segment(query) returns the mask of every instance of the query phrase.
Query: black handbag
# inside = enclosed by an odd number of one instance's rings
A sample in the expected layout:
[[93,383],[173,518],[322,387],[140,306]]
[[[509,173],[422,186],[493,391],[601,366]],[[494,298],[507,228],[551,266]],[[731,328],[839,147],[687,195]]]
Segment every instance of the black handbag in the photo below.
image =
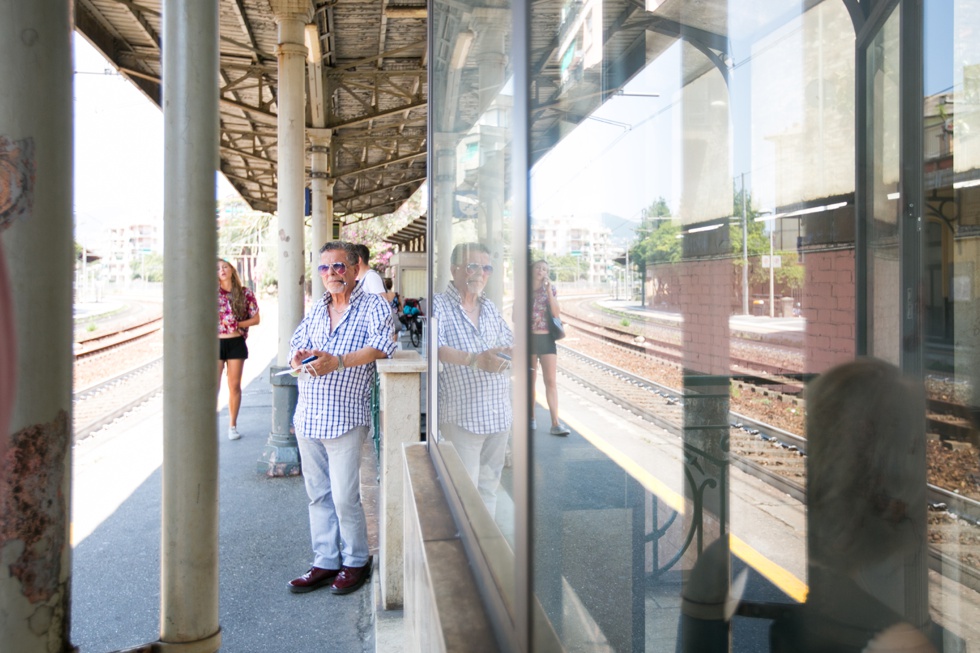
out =
[[549,334],[555,342],[562,339],[566,336],[562,321],[558,317],[554,317],[550,309],[550,301],[546,306],[548,321],[548,328]]

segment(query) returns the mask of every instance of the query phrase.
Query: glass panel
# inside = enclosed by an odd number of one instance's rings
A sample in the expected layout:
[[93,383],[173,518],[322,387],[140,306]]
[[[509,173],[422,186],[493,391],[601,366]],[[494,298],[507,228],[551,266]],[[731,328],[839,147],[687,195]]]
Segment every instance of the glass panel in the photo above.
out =
[[980,4],[975,0],[954,0],[924,4],[924,134],[925,242],[923,281],[924,358],[927,405],[927,499],[933,504],[946,503],[948,509],[928,512],[928,541],[933,550],[929,589],[930,615],[951,644],[965,643],[972,649],[980,642],[978,560],[974,555],[977,539],[976,500],[980,499],[976,430],[980,403],[980,314],[977,301],[980,254],[980,83],[980,42],[974,37],[980,27]]
[[512,611],[514,509],[510,461],[513,422],[511,364],[513,333],[509,309],[514,286],[510,217],[510,154],[512,139],[512,73],[508,65],[511,16],[507,2],[497,2],[492,8],[465,1],[433,2],[430,17],[431,82],[429,109],[432,276],[431,326],[435,342],[436,410],[429,429],[437,455],[441,456],[499,592]]
[[[972,577],[974,526],[941,510],[926,477],[979,492],[976,450],[925,419],[939,397],[958,401],[963,439],[975,438],[977,342],[980,332],[974,241],[980,233],[980,148],[974,141],[980,109],[977,0],[926,3],[926,162],[927,215],[923,223],[922,290],[928,396],[897,368],[904,343],[899,321],[908,305],[900,284],[901,263],[921,259],[899,247],[903,164],[902,97],[902,38],[916,38],[898,2],[855,57],[855,33],[846,3],[742,0],[696,3],[647,0],[643,10],[612,0],[531,4],[531,250],[531,324],[515,326],[531,343],[536,392],[531,435],[533,650],[662,651],[780,651],[888,649],[889,636],[947,651],[980,640]],[[855,219],[867,220],[869,337],[875,360],[855,361]],[[855,148],[863,149],[866,206],[855,207]],[[562,315],[567,336],[557,343],[548,334],[549,312]],[[866,107],[861,144],[854,142],[857,101]],[[868,83],[855,97],[855,62]]]
[[[513,130],[508,8],[437,1],[432,11],[430,119],[433,321],[438,342],[433,449],[442,458],[514,624],[514,546],[514,477],[506,462],[515,392],[506,363],[512,342],[528,341],[534,373],[530,434],[532,650],[739,651],[891,650],[890,637],[916,650],[959,650],[979,644],[980,468],[976,451],[980,353],[980,246],[980,0],[895,3],[858,44],[847,4],[839,1],[711,0],[695,3],[666,0],[568,0],[531,3],[529,85],[530,119],[530,269],[515,269],[509,183]],[[866,280],[871,359],[855,360],[856,276]],[[526,283],[531,286],[527,323],[510,323],[512,300]],[[856,269],[856,220],[867,226],[866,270]],[[897,365],[922,358],[925,378],[904,376]],[[926,198],[920,223],[909,207],[920,184]],[[552,316],[564,321],[565,338],[551,335]],[[922,38],[925,68],[912,60]]]
[[869,353],[899,365],[901,304],[899,242],[899,221],[902,211],[899,150],[901,144],[899,67],[901,62],[899,44],[900,12],[895,8],[866,51],[867,97],[867,137],[869,222],[868,229],[868,300],[871,310],[869,316]]

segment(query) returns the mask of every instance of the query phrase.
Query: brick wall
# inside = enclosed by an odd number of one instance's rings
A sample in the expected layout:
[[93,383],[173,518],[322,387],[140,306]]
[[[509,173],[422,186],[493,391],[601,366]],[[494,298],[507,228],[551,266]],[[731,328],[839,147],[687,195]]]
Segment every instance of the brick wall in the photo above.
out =
[[678,301],[684,320],[683,347],[685,369],[704,374],[729,375],[729,319],[731,311],[730,284],[732,263],[730,259],[685,261],[675,265],[677,285],[677,292],[672,294]]
[[853,249],[835,251],[807,252],[804,257],[805,276],[802,299],[802,314],[806,319],[805,358],[805,372],[810,373],[819,373],[839,363],[854,359],[855,353],[855,262]]

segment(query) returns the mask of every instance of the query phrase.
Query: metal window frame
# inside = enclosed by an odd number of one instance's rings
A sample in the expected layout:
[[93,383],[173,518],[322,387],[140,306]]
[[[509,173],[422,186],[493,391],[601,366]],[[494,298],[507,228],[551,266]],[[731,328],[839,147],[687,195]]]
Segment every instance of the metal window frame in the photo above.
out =
[[[459,493],[452,483],[439,446],[434,446],[438,422],[438,318],[430,317],[427,338],[427,448],[459,530],[462,542],[490,621],[502,650],[526,652],[531,651],[530,520],[531,500],[529,482],[530,464],[529,424],[531,379],[528,366],[516,365],[513,369],[514,388],[513,463],[515,522],[515,541],[514,590],[512,612],[494,579],[491,568],[473,526],[469,520]],[[511,7],[513,44],[511,53],[514,73],[513,148],[511,161],[513,213],[511,217],[513,264],[515,270],[528,269],[530,238],[528,215],[528,176],[530,168],[530,98],[528,89],[530,5],[526,0],[515,0]],[[530,279],[527,274],[515,276],[513,320],[515,325],[527,323],[526,299],[529,295]],[[528,356],[529,330],[514,328],[514,360],[526,360]],[[435,270],[436,220],[431,218],[426,225],[427,263],[430,271]],[[437,41],[435,30],[437,23],[430,14],[429,26],[430,67],[435,58],[430,50]],[[427,157],[427,177],[435,179],[436,157]],[[430,134],[437,133],[431,109],[427,114],[427,126]],[[434,274],[429,274],[427,291],[430,298],[435,296]],[[435,192],[429,190],[428,215],[436,216],[433,198]]]

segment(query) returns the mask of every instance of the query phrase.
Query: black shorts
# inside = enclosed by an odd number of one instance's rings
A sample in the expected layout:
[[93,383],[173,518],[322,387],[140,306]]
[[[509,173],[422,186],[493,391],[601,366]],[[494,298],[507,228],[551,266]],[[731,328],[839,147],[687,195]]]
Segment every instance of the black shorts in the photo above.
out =
[[556,343],[550,334],[537,334],[531,333],[530,351],[532,355],[544,355],[557,353]]
[[219,360],[223,360],[248,359],[248,349],[244,337],[240,336],[232,338],[219,338]]

